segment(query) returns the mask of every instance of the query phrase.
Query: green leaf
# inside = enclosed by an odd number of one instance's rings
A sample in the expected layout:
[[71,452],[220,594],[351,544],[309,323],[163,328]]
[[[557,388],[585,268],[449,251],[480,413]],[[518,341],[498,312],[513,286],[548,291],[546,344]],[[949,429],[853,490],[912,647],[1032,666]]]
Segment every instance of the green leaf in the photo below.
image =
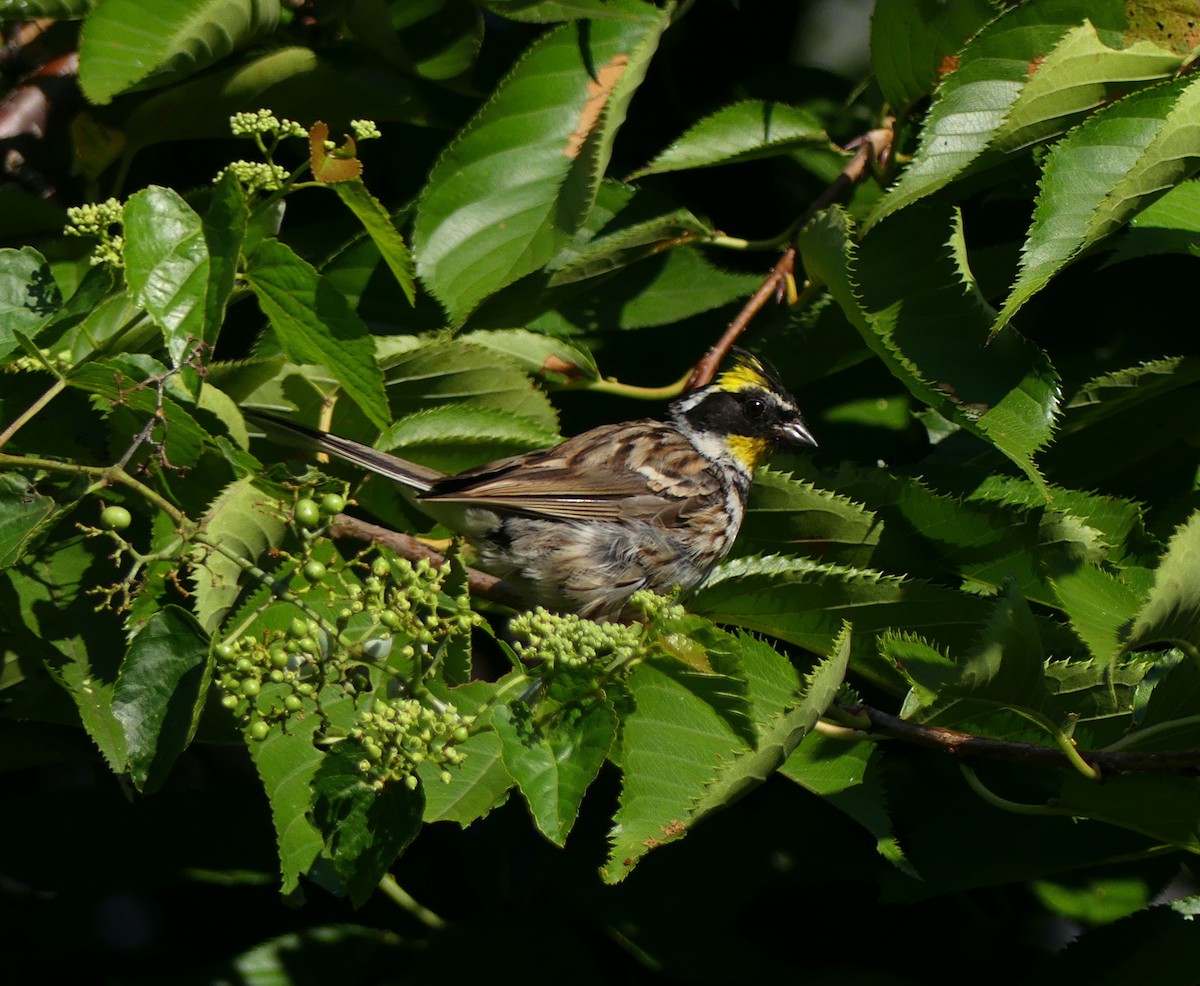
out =
[[135,787],[144,793],[160,787],[178,755],[188,746],[195,732],[211,680],[208,639],[193,615],[176,606],[167,606],[153,616],[130,642],[112,694],[112,713],[124,732],[129,773]]
[[1003,350],[986,344],[993,314],[970,279],[960,214],[934,209],[910,210],[873,231],[855,252],[849,220],[841,210],[831,210],[807,225],[797,240],[806,271],[823,282],[872,350],[909,391],[955,424],[998,449],[1044,489],[1044,483],[1032,455],[1049,441],[1059,401],[1058,377],[1044,353],[1015,332]]
[[54,539],[13,567],[0,572],[6,588],[0,595],[8,645],[43,660],[53,680],[68,694],[87,733],[114,773],[123,773],[126,764],[125,735],[112,710],[112,693],[123,648],[117,620],[107,613],[97,611],[87,591],[113,578],[112,564],[100,557],[102,549],[79,533],[71,532],[66,538]]
[[113,97],[136,86],[148,88],[190,75],[217,61],[258,35],[274,31],[280,11],[278,0],[158,0],[150,7],[138,0],[107,0],[96,7],[84,24],[80,40],[79,82],[90,102],[101,105],[109,103]]
[[848,742],[828,738],[820,733],[810,732],[779,769],[780,773],[828,802],[865,828],[876,840],[876,851],[908,876],[920,878],[907,860],[893,829],[882,772],[878,768],[880,748],[876,742]]
[[1047,156],[1034,214],[1021,255],[1020,270],[995,324],[995,331],[1006,325],[1013,315],[1059,271],[1088,248],[1127,223],[1142,206],[1200,170],[1200,80],[1189,75],[1136,93],[1103,109],[1057,144]]
[[123,213],[125,274],[130,297],[148,312],[163,331],[171,364],[177,367],[186,361],[195,343],[212,339],[216,335],[207,318],[210,260],[203,221],[178,193],[168,188],[151,186],[130,196]]
[[[464,743],[456,743],[456,748],[465,755],[464,761],[449,772],[450,780],[447,784],[441,777],[443,768],[426,760],[417,771],[425,797],[424,822],[451,821],[464,828],[487,815],[506,801],[514,782],[504,767],[502,756],[503,743],[494,731],[474,732]],[[475,681],[456,688],[444,688],[432,680],[429,685],[439,699],[453,704],[460,713],[473,715],[492,698],[507,679],[494,683]]]
[[894,670],[881,664],[872,645],[873,635],[900,625],[949,647],[965,650],[972,644],[991,607],[988,600],[924,582],[886,576],[874,571],[819,564],[804,559],[773,556],[734,559],[719,566],[695,592],[690,608],[716,622],[730,624],[771,635],[819,653],[830,653],[845,620],[855,620],[855,669],[894,689],[899,685]]
[[164,379],[167,368],[157,361],[141,354],[128,354],[93,361],[72,369],[67,379],[68,386],[93,394],[93,404],[105,415],[128,415],[132,420],[128,434],[134,437],[145,423],[158,416],[161,410],[163,422],[150,436],[162,442],[162,450],[171,466],[179,468],[187,468],[196,464],[209,437],[207,432],[185,408],[169,393],[163,393],[160,402],[154,386],[149,383],[153,378]]
[[381,436],[376,446],[383,450],[401,450],[405,457],[448,473],[454,473],[507,456],[553,446],[560,440],[556,433],[520,416],[496,409],[463,404],[443,404],[399,418]]
[[596,235],[588,237],[584,242],[564,248],[547,266],[553,272],[547,282],[550,287],[566,285],[615,272],[626,266],[693,242],[706,240],[715,234],[711,227],[685,209],[677,209],[648,219],[616,225],[608,223]]
[[1141,596],[1135,589],[1098,566],[1082,562],[1074,568],[1056,575],[1051,582],[1061,605],[1077,635],[1085,642],[1092,657],[1107,664],[1122,652],[1124,638],[1140,606]]
[[834,699],[846,674],[851,653],[849,624],[845,624],[835,640],[831,653],[817,665],[807,678],[798,703],[780,711],[772,718],[760,724],[758,738],[755,749],[723,764],[717,775],[695,802],[691,815],[693,824],[713,811],[735,800],[751,788],[763,782],[790,757]]
[[1073,771],[1065,774],[1054,807],[1066,814],[1094,819],[1125,828],[1195,853],[1200,849],[1200,780],[1192,777],[1127,773],[1107,778],[1101,785]]
[[848,629],[842,628],[830,657],[819,664],[802,691],[784,666],[788,663],[768,646],[745,635],[734,638],[724,634],[726,645],[752,673],[755,714],[753,736],[740,738],[714,704],[705,700],[685,682],[677,665],[642,665],[628,681],[637,708],[623,720],[621,763],[624,773],[620,803],[610,835],[611,853],[602,873],[607,883],[619,883],[647,851],[683,837],[694,824],[763,781],[788,757],[832,700],[845,673],[850,654]]
[[467,758],[452,774],[449,785],[441,781],[440,768],[427,763],[420,765],[419,776],[425,794],[424,823],[444,821],[454,822],[463,828],[486,816],[495,808],[505,803],[514,783],[504,766],[502,757],[503,743],[495,733],[476,733],[464,743],[455,745]]
[[953,726],[970,721],[973,731],[982,731],[975,721],[995,710],[1014,708],[1039,713],[1048,704],[1049,696],[1044,674],[1044,656],[1039,632],[1028,604],[1015,585],[1010,583],[1004,595],[995,601],[991,617],[982,630],[979,642],[956,667],[956,675],[942,685],[928,707],[922,708],[906,705],[905,714],[924,722],[945,726]]
[[483,5],[496,14],[519,22],[546,23],[577,19],[637,19],[645,16],[645,5],[639,0],[484,0]]
[[1108,264],[1112,264],[1147,255],[1171,253],[1190,255],[1200,238],[1200,180],[1193,179],[1178,185],[1134,215]]
[[283,728],[271,730],[263,741],[247,740],[249,751],[269,802],[276,835],[282,882],[281,891],[285,896],[293,894],[298,887],[300,876],[309,873],[325,845],[322,835],[313,825],[308,816],[312,797],[312,782],[326,755],[314,745],[315,736],[323,721],[318,714],[291,718]]
[[1155,573],[1153,587],[1137,615],[1126,643],[1126,649],[1140,648],[1159,641],[1178,643],[1194,651],[1200,648],[1200,580],[1195,576],[1200,567],[1200,511],[1196,511],[1174,533]]
[[875,513],[852,500],[783,473],[764,468],[757,471],[735,550],[739,554],[780,552],[808,556],[824,561],[848,565],[864,565],[869,563],[882,530]]
[[1063,133],[1080,118],[1136,84],[1171,76],[1180,63],[1179,57],[1149,42],[1138,42],[1125,49],[1125,5],[1119,0],[1047,0],[1011,9],[990,23],[959,53],[954,70],[943,78],[921,132],[921,140],[913,161],[866,222],[868,228],[894,212],[935,191],[975,167],[981,167],[1008,151]]
[[325,850],[356,908],[365,903],[397,857],[420,830],[423,806],[421,787],[411,791],[402,783],[387,783],[379,792],[365,779],[358,763],[367,756],[360,743],[347,739],[332,748],[323,758],[312,778],[312,821],[324,840]]
[[956,54],[970,38],[998,13],[997,5],[990,0],[963,0],[944,4],[936,0],[877,0],[872,16],[870,40],[872,63],[876,81],[893,109],[903,112],[934,91],[941,77],[953,71],[957,64]]
[[[1057,442],[1042,456],[1048,472],[1066,477],[1077,487],[1128,488],[1128,478],[1160,474],[1165,462],[1176,462],[1192,436],[1191,412],[1200,394],[1200,359],[1175,357],[1156,360],[1105,374],[1087,382],[1071,398]],[[1097,449],[1121,448],[1121,456],[1099,455]]]
[[239,597],[247,566],[258,564],[267,551],[281,544],[286,530],[285,520],[271,501],[271,494],[251,477],[244,477],[228,485],[212,502],[201,520],[202,529],[209,540],[221,548],[199,548],[199,561],[193,565],[191,576],[194,586],[194,609],[201,624],[207,632],[214,632]]
[[484,32],[482,12],[471,0],[427,0],[423,3],[397,5],[378,0],[359,0],[343,13],[346,25],[359,41],[402,70],[433,80],[443,80],[456,77],[469,69],[478,55]]
[[34,486],[22,475],[11,473],[0,474],[0,569],[9,568],[17,563],[58,513],[58,506],[54,499],[37,492]]
[[411,305],[415,303],[415,273],[412,256],[402,236],[396,228],[388,211],[366,188],[360,178],[334,184],[333,188],[342,200],[361,222],[367,233],[378,248],[381,255]]
[[592,354],[586,349],[563,340],[523,329],[473,331],[463,338],[473,345],[483,346],[501,353],[516,363],[528,374],[542,377],[549,383],[599,379],[600,374]]
[[546,318],[533,323],[535,327],[549,332],[572,331],[598,333],[672,325],[680,321],[745,299],[762,283],[762,275],[740,273],[715,267],[698,249],[681,247],[649,258],[636,265],[622,269],[605,281],[600,297],[590,295],[561,304]]
[[18,249],[0,249],[0,359],[17,349],[19,344],[14,333],[18,331],[32,338],[62,304],[61,293],[51,271],[40,253],[29,246]]
[[387,393],[393,411],[398,417],[453,402],[498,410],[522,417],[551,433],[557,433],[557,414],[544,392],[535,387],[516,362],[488,347],[472,345],[469,335],[463,339],[435,341],[385,359]]
[[204,341],[210,348],[214,347],[225,318],[226,307],[234,286],[249,216],[245,195],[235,176],[227,171],[215,185],[208,209],[203,220],[203,231],[208,248],[209,270],[205,300],[204,327]]
[[765,100],[744,100],[723,108],[701,119],[644,167],[630,175],[630,180],[652,174],[709,167],[782,154],[798,146],[824,146],[830,142],[817,116],[807,110]]
[[624,771],[621,796],[610,838],[612,845],[609,860],[601,872],[607,883],[619,882],[648,850],[685,835],[692,805],[723,763],[748,748],[713,707],[680,682],[681,666],[642,664],[631,674],[627,685],[637,707],[622,718],[621,763]]
[[543,703],[532,711],[518,706],[500,705],[493,710],[491,720],[502,743],[502,756],[505,770],[516,783],[539,830],[548,839],[557,846],[563,846],[576,820],[584,794],[596,776],[616,736],[617,720],[611,705],[602,699],[587,704],[559,709],[547,723],[534,722],[547,712]]
[[284,244],[274,240],[264,240],[251,257],[246,277],[286,354],[298,362],[324,365],[330,370],[342,388],[376,427],[384,428],[390,420],[381,372],[376,362],[369,330],[340,294],[327,284],[317,271]]
[[419,276],[459,324],[485,297],[549,262],[585,219],[610,156],[612,141],[671,14],[646,7],[644,20],[598,20],[586,27],[568,24],[550,31],[533,43],[478,114],[447,149],[434,168],[418,208],[413,238]]

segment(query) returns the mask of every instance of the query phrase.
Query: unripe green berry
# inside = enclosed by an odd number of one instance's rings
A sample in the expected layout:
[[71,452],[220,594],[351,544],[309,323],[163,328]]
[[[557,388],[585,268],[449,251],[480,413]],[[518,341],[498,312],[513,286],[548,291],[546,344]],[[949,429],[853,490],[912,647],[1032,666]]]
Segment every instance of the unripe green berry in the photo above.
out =
[[469,739],[470,733],[466,726],[458,726],[453,730],[452,735],[453,740],[457,743],[461,743]]
[[404,778],[404,782],[407,789],[411,791],[415,791],[419,783],[417,776],[413,774],[409,774]]
[[307,633],[307,626],[306,622],[298,617],[294,617],[290,622],[288,629],[289,636],[296,638],[304,637]]
[[130,526],[132,519],[130,512],[124,506],[113,505],[104,509],[100,516],[101,527],[111,530],[124,530]]
[[251,678],[245,680],[241,683],[240,690],[243,695],[249,698],[253,698],[259,694],[261,690],[260,683],[255,679]]
[[376,577],[383,578],[389,575],[391,570],[389,564],[386,559],[380,557],[373,560],[371,568],[372,574]]
[[226,662],[234,659],[236,653],[233,647],[228,643],[223,642],[218,644],[214,648],[214,653],[217,659]]
[[285,697],[284,702],[284,707],[287,712],[295,712],[300,711],[303,707],[303,700],[297,695],[292,694]]
[[330,493],[323,496],[320,505],[320,512],[327,515],[333,515],[338,514],[344,511],[346,506],[346,502],[345,498],[338,494]]
[[262,720],[256,720],[249,726],[249,734],[252,739],[256,741],[261,741],[266,739],[270,731],[269,724]]
[[241,657],[237,659],[235,666],[238,673],[245,674],[251,671],[255,665],[253,663],[249,658]]
[[312,499],[302,498],[295,504],[294,513],[296,521],[306,528],[316,528],[321,522],[321,515],[318,506]]
[[227,694],[221,697],[221,705],[225,708],[231,710],[237,707],[238,701],[237,695]]
[[327,571],[326,566],[318,560],[311,560],[302,567],[302,575],[309,583],[316,583],[322,581],[326,575]]
[[289,660],[289,656],[286,650],[281,647],[276,646],[271,649],[269,653],[272,666],[277,669],[282,669],[287,667]]

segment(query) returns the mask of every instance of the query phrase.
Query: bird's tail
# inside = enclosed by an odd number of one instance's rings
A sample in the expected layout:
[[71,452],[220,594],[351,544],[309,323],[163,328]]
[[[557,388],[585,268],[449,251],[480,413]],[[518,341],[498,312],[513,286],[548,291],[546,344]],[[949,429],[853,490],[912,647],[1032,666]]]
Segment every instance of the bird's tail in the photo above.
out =
[[285,443],[323,450],[410,488],[419,493],[428,492],[438,480],[445,478],[443,473],[372,448],[364,444],[329,433],[314,429],[262,412],[243,409],[244,416],[250,421],[263,427],[269,437]]

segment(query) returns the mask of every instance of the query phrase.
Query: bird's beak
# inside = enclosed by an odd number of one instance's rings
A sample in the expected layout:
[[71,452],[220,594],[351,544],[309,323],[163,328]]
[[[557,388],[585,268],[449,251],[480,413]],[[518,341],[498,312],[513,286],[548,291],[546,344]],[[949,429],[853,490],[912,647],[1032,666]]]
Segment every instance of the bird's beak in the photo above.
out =
[[815,447],[819,444],[801,418],[798,416],[778,426],[778,434],[781,439],[792,444],[806,444]]

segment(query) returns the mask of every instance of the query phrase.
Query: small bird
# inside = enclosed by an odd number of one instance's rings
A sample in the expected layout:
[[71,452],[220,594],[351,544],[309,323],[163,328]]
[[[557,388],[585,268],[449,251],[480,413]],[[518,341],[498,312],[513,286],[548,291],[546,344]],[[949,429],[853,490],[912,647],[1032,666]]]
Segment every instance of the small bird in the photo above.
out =
[[752,355],[736,349],[733,365],[707,386],[682,395],[668,406],[667,420],[640,419],[592,428],[549,449],[508,457],[451,476],[330,433],[313,430],[260,412],[246,411],[247,417],[306,445],[317,447],[409,488],[421,510],[461,534],[477,549],[477,566],[501,578],[530,604],[601,620],[628,618],[627,601],[638,589],[691,591],[730,549],[740,529],[754,469],[780,444],[817,445],[795,402],[773,371]]

